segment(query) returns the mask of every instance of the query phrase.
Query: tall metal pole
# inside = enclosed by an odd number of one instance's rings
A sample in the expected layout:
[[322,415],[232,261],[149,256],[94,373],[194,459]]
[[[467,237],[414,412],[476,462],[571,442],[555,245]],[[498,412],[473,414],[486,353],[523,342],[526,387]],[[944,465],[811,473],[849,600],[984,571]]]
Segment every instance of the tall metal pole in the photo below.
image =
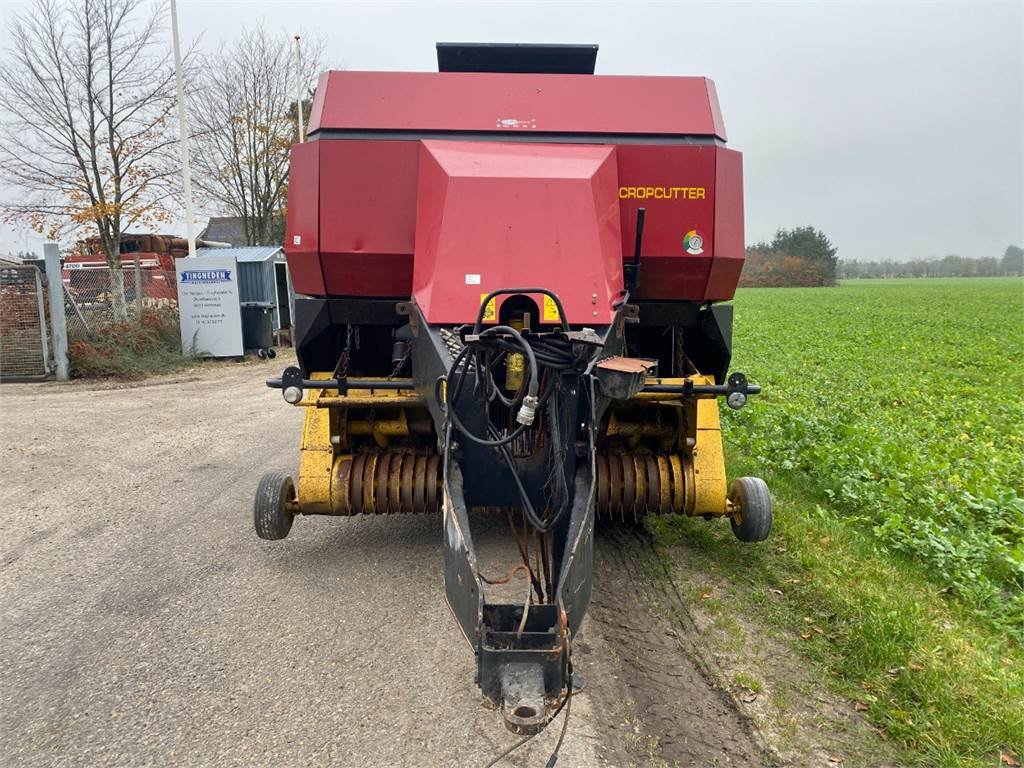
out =
[[298,143],[302,143],[304,139],[303,91],[302,93],[303,81],[301,67],[300,36],[295,34],[296,70],[297,100],[298,128]]
[[170,4],[171,12],[173,47],[175,64],[177,95],[177,102],[179,122],[180,155],[182,167],[184,200],[186,211],[186,222],[189,257],[195,257],[196,251],[193,204],[191,182],[190,159],[184,98],[183,76],[182,72],[176,4],[176,0],[171,0]]

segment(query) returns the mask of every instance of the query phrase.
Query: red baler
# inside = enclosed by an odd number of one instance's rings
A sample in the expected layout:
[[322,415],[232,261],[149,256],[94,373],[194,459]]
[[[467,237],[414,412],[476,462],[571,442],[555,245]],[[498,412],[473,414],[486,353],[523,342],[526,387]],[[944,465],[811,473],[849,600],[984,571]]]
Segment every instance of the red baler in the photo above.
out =
[[[440,72],[329,72],[320,76],[306,143],[293,146],[285,249],[297,297],[295,324],[299,366],[268,382],[306,411],[297,484],[285,473],[269,473],[261,482],[254,509],[257,533],[268,540],[287,536],[296,515],[443,514],[446,596],[478,663],[478,684],[516,731],[537,731],[564,705],[572,689],[572,648],[591,594],[595,516],[634,519],[645,513],[727,517],[741,540],[762,541],[771,527],[771,499],[763,482],[753,477],[726,482],[717,397],[737,409],[760,389],[739,373],[727,374],[731,353],[731,305],[744,257],[741,155],[728,148],[714,85],[703,77],[594,76],[595,46],[438,44]],[[512,600],[482,574],[469,523],[478,513],[505,516],[518,555],[503,582],[521,583],[530,596]]]

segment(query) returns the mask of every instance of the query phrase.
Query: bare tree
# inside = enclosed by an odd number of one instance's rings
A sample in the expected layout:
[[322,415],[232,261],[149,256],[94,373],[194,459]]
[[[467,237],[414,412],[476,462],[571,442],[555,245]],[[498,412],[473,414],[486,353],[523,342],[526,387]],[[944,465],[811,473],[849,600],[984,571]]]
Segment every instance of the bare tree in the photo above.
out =
[[7,221],[21,220],[52,238],[85,230],[97,236],[110,269],[115,317],[125,318],[123,277],[120,255],[120,237],[132,226],[170,220],[166,205],[176,186],[175,137],[170,119],[175,107],[174,71],[170,51],[161,36],[166,16],[165,7],[142,0],[36,0],[27,12],[15,16],[10,23],[11,46],[0,66],[0,108],[3,124],[0,134],[0,179],[17,190],[18,198],[0,203]]
[[194,183],[204,199],[214,207],[242,219],[248,244],[279,244],[283,236],[283,214],[286,203],[290,145],[297,140],[296,97],[301,86],[307,112],[316,77],[322,67],[323,47],[322,39],[303,39],[301,62],[297,60],[290,35],[269,33],[259,27],[244,32],[236,42],[204,62],[202,86],[194,94],[190,117],[195,136]]

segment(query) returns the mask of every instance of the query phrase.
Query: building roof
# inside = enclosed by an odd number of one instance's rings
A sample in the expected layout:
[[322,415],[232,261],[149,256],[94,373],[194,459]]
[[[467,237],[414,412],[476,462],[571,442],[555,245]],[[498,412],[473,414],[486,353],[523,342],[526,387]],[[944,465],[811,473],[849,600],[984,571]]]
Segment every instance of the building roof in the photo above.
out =
[[196,248],[196,257],[234,257],[237,262],[261,262],[270,259],[275,260],[284,260],[283,246],[243,246],[241,247],[217,248]]
[[210,217],[207,226],[200,233],[198,238],[216,242],[225,242],[235,246],[244,245],[247,241],[243,217]]

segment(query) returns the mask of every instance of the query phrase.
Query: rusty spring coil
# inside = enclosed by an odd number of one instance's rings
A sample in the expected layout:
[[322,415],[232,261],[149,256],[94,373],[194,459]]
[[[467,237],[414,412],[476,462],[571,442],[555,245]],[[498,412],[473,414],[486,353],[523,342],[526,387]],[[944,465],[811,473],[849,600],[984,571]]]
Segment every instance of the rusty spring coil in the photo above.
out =
[[372,514],[400,514],[437,513],[440,508],[441,488],[440,459],[438,455],[425,455],[404,451],[385,451],[338,457],[336,461],[331,484],[331,505],[333,513],[341,515]]
[[599,453],[596,457],[597,490],[596,511],[599,516],[639,519],[644,513],[663,514],[692,513],[695,503],[695,489],[692,473],[692,464],[679,454],[628,453]]
[[[403,451],[383,451],[339,457],[336,462],[331,485],[331,506],[333,514],[350,516],[360,514],[433,514],[439,512],[442,492],[440,457]],[[638,519],[643,514],[691,514],[695,503],[692,467],[680,454],[629,453],[599,453],[596,457],[597,475],[596,513],[600,516]]]

